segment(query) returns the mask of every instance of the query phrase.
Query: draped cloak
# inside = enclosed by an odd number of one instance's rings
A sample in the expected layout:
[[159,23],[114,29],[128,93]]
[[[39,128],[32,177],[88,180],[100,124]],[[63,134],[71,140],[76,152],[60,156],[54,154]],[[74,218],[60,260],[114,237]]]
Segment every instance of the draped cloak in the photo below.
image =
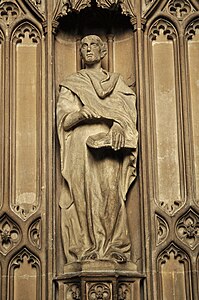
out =
[[[57,117],[58,133],[61,150],[61,170],[64,182],[60,197],[62,238],[65,254],[68,262],[80,260],[85,255],[95,252],[100,259],[108,259],[113,252],[125,254],[128,260],[130,259],[130,242],[125,204],[126,196],[129,187],[136,175],[136,154],[137,142],[135,94],[124,82],[120,74],[112,73],[102,70],[82,70],[69,76],[60,84],[60,92],[57,107]],[[118,123],[125,131],[125,146],[118,151],[105,147],[98,149],[91,148],[87,144],[88,138],[100,133],[109,133],[113,123]],[[98,114],[101,118],[92,120],[88,119],[75,125],[66,132],[63,127],[64,120],[71,114],[80,110],[84,105],[88,106]]]

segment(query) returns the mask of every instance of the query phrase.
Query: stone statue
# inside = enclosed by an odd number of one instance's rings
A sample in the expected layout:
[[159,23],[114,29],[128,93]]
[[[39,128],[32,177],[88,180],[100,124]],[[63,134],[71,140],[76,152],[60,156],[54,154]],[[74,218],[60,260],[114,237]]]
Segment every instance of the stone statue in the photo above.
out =
[[127,222],[127,217],[125,205],[126,195],[130,185],[136,177],[136,154],[137,142],[135,94],[124,82],[119,74],[106,72],[101,66],[101,60],[107,54],[106,45],[98,36],[90,35],[81,39],[80,53],[86,68],[69,76],[60,84],[60,92],[57,107],[57,115],[58,133],[61,149],[61,170],[64,182],[60,198],[62,235],[64,250],[68,262],[91,260],[109,260],[123,263],[130,260],[130,253],[131,247]]

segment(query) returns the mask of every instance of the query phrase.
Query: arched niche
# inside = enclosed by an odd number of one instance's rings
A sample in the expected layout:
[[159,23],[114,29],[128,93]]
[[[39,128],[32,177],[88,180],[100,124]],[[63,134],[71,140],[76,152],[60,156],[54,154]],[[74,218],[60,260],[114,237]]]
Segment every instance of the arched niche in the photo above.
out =
[[[56,100],[58,97],[59,85],[65,77],[77,71],[83,67],[79,54],[80,39],[84,36],[90,34],[96,34],[100,36],[102,40],[107,42],[108,50],[108,55],[103,59],[102,66],[111,72],[116,72],[121,74],[128,86],[135,90],[136,82],[136,44],[135,29],[129,16],[125,16],[120,8],[113,10],[99,8],[95,4],[80,11],[78,14],[74,12],[62,17],[58,19],[59,24],[56,28],[54,38],[55,84],[56,92],[55,90]],[[140,262],[138,269],[142,269],[140,258],[142,238],[141,237],[141,230],[139,188],[139,180],[138,177],[129,190],[127,204],[128,217],[132,244],[132,260]],[[57,176],[56,191],[57,204],[59,202],[59,197],[62,185],[62,179],[60,169],[60,154],[59,143],[57,140],[56,151]],[[57,231],[57,252],[61,255],[57,255],[58,271],[62,272],[61,266],[63,266],[65,261],[61,242],[61,233]],[[57,224],[56,228],[60,228],[60,217],[59,206],[57,205],[57,216],[56,220]]]
[[56,87],[64,77],[82,68],[81,61],[79,55],[79,42],[82,37],[89,34],[98,34],[103,40],[107,42],[108,48],[108,54],[103,62],[103,67],[107,70],[121,73],[129,86],[133,86],[135,83],[135,57],[134,53],[135,45],[134,30],[129,17],[123,15],[119,9],[115,11],[96,7],[95,5],[81,10],[78,14],[73,12],[59,19],[59,24],[55,36],[55,69]]

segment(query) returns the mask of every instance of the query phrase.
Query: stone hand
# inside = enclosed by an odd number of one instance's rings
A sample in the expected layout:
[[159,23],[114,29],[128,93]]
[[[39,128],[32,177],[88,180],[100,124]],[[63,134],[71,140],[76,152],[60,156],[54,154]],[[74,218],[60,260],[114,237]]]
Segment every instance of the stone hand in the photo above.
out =
[[81,110],[79,112],[84,119],[100,118],[100,117],[93,109],[88,106],[83,106]]
[[124,148],[125,142],[125,134],[123,129],[118,123],[114,123],[111,129],[112,141],[112,148],[116,151],[122,148],[123,146]]

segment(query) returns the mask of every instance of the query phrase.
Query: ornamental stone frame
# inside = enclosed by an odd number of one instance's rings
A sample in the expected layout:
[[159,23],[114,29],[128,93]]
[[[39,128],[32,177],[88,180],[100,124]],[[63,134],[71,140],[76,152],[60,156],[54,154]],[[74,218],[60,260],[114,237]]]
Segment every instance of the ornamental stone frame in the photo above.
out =
[[[0,300],[87,299],[172,300],[174,296],[180,299],[193,300],[198,299],[199,289],[199,251],[198,234],[199,212],[199,155],[198,122],[199,107],[198,103],[199,35],[199,4],[197,0],[82,0],[78,1],[72,0],[1,0],[0,6],[0,185]],[[131,256],[132,264],[99,261],[94,270],[92,261],[85,261],[84,264],[67,265],[61,234],[61,212],[59,204],[61,191],[64,181],[61,174],[60,159],[60,148],[57,132],[56,108],[59,94],[59,85],[65,78],[85,67],[79,55],[81,37],[90,34],[98,34],[107,45],[107,55],[102,62],[102,67],[109,72],[121,74],[128,87],[136,94],[138,143],[137,176],[127,192],[126,208],[132,252]]]

